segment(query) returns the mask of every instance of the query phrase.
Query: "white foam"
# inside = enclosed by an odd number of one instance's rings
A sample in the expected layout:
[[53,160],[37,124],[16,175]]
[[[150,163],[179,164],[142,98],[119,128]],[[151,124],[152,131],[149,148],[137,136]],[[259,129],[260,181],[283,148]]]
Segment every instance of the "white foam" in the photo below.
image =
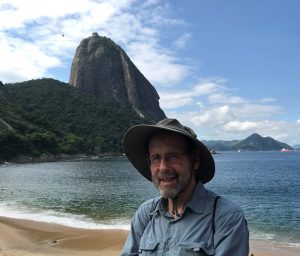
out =
[[257,232],[252,230],[252,232],[250,232],[250,238],[254,240],[273,240],[275,238],[275,234],[269,233]]
[[291,247],[298,247],[296,248],[300,247],[300,243],[288,243],[288,246]]
[[6,203],[0,203],[0,216],[19,219],[23,219],[42,222],[59,224],[62,225],[76,228],[91,229],[116,229],[129,230],[130,228],[129,220],[123,219],[117,219],[108,221],[98,222],[94,220],[83,215],[78,215],[63,213],[52,211],[42,211],[29,209],[23,206],[18,205],[13,203],[8,204]]
[[251,229],[250,232],[250,239],[256,241],[260,241],[267,242],[273,244],[279,244],[280,246],[289,247],[300,247],[300,243],[296,242],[288,242],[294,240],[291,238],[284,237],[286,238],[280,237],[274,233],[266,233],[259,231]]

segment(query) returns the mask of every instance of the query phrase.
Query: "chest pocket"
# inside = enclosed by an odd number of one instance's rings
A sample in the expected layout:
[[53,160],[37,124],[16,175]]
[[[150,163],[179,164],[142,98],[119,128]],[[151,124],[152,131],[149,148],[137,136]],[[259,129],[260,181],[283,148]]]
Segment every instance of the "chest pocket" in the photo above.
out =
[[214,250],[213,246],[210,246],[206,243],[203,242],[199,243],[182,243],[179,245],[180,247],[177,255],[184,256],[192,255],[194,256],[198,255],[199,256],[207,256],[214,255]]
[[158,246],[159,244],[158,242],[150,241],[149,240],[140,244],[139,253],[140,256],[166,255],[175,256],[209,256],[214,255],[214,249],[211,245],[210,248],[207,243],[182,243],[176,246],[175,247],[171,246],[168,251],[163,252],[163,251],[158,250]]
[[157,255],[156,253],[157,245],[158,247],[158,242],[154,240],[142,240],[140,244],[139,250],[139,254],[137,255],[146,256]]

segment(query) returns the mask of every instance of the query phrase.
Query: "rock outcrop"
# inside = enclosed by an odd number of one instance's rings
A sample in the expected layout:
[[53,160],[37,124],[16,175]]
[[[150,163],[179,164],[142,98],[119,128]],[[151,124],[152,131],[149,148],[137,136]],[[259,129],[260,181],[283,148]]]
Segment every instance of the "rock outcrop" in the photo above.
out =
[[92,36],[82,40],[76,51],[72,64],[70,79],[69,83],[75,87],[85,92],[90,93],[96,96],[105,104],[110,104],[117,105],[121,107],[132,107],[140,116],[150,118],[156,121],[160,120],[166,116],[159,106],[159,96],[155,89],[152,85],[143,75],[133,63],[122,48],[116,44],[109,38],[99,36],[96,32]]
[[13,100],[11,96],[5,91],[5,87],[1,81],[0,82],[0,105],[1,103],[4,104],[12,104]]

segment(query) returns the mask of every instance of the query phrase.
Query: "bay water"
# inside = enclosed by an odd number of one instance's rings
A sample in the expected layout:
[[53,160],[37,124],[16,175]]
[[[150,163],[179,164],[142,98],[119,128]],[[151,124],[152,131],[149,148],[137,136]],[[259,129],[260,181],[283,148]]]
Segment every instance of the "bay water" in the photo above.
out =
[[[131,217],[142,202],[158,194],[152,183],[139,174],[125,157],[108,157],[59,162],[18,164],[6,163],[0,166],[0,216],[56,223],[74,227],[96,229],[129,229]],[[278,242],[293,246],[300,246],[300,152],[279,152],[272,151],[268,152],[223,152],[214,155],[216,166],[216,174],[213,180],[204,186],[209,189],[238,203],[244,209],[250,232],[250,238],[273,242]]]

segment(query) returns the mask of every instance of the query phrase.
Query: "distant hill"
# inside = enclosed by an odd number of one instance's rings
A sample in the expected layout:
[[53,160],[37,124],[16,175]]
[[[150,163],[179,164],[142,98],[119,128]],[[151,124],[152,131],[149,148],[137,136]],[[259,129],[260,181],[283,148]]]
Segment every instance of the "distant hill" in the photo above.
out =
[[220,151],[229,151],[233,149],[234,144],[238,143],[240,141],[238,140],[227,141],[221,140],[203,140],[203,142],[208,148]]
[[279,150],[283,148],[290,149],[294,149],[286,143],[280,142],[270,137],[263,137],[256,133],[255,133],[238,143],[234,145],[235,149],[251,151],[264,150]]
[[282,148],[291,149],[291,150],[294,148],[283,142],[280,142],[270,137],[263,137],[260,135],[256,133],[254,133],[248,137],[243,140],[223,141],[204,141],[204,144],[210,149],[218,151],[230,151],[234,150],[234,151],[238,150],[249,151],[258,151],[277,150],[281,150]]
[[94,96],[82,92],[66,83],[51,79],[38,79],[20,83],[1,85],[0,91],[0,161],[8,160],[23,155],[38,157],[44,154],[74,154],[79,153],[94,154],[98,154],[110,152],[117,153],[122,153],[121,143],[124,133],[130,126],[140,123],[153,123],[154,120],[147,118],[142,118],[130,107],[121,108],[112,104],[108,105],[103,104]]

